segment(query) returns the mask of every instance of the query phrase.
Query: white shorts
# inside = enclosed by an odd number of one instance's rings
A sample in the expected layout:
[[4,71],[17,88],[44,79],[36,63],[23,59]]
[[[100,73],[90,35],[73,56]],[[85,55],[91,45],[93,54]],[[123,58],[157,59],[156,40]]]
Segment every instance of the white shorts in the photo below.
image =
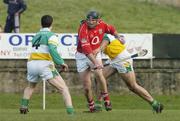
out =
[[[82,53],[76,52],[75,56],[77,69],[78,72],[82,72],[89,68],[89,67],[92,68],[93,68],[93,66],[94,64],[90,61],[86,55]],[[101,63],[102,61],[101,53],[98,53],[96,57],[96,59],[100,61]]]
[[[120,73],[127,73],[133,71],[133,60],[131,59],[127,59],[129,60],[126,60],[122,62],[118,62],[111,65],[110,66],[116,69],[118,69],[116,70]],[[106,63],[115,61],[120,60],[127,57],[132,56],[126,51],[128,50],[124,50],[124,51],[120,53],[117,57],[112,60],[107,60]]]
[[41,79],[46,80],[53,78],[54,78],[54,76],[59,74],[55,68],[54,64],[52,63],[54,62],[43,60],[34,60],[27,62],[27,80],[30,82],[38,82],[40,77]]

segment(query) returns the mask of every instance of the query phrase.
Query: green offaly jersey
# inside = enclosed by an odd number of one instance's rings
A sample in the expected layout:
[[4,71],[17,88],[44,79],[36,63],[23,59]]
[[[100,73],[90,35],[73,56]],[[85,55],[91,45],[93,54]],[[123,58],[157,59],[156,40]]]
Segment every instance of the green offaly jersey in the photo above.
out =
[[29,60],[44,60],[53,61],[55,64],[60,65],[64,63],[64,61],[60,56],[57,50],[58,44],[59,46],[58,39],[58,38],[56,34],[52,32],[51,32],[49,28],[42,28],[34,37],[32,41],[32,52],[31,52]]

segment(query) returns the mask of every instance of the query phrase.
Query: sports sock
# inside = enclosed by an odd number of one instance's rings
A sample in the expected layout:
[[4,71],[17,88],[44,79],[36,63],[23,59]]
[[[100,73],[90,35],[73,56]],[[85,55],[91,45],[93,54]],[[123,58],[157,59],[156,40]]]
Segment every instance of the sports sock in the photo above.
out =
[[101,105],[102,103],[102,101],[98,100],[94,103],[97,104]]
[[89,100],[88,103],[89,110],[92,112],[94,111],[95,103],[94,105],[94,100],[92,99],[93,100]]
[[74,108],[72,106],[69,106],[66,108],[67,114],[73,115],[71,114],[74,114]]
[[151,102],[151,105],[153,108],[157,106],[158,106],[158,101],[154,100]]
[[90,106],[94,106],[94,100],[90,100],[89,102],[88,100],[88,105]]
[[29,100],[27,99],[23,99],[22,97],[21,102],[21,106],[26,106],[27,107],[29,103]]
[[103,106],[102,105],[102,101],[98,100],[95,102],[95,109],[98,111],[102,111]]
[[110,101],[110,98],[108,94],[109,93],[103,92],[101,94],[105,102],[106,101]]

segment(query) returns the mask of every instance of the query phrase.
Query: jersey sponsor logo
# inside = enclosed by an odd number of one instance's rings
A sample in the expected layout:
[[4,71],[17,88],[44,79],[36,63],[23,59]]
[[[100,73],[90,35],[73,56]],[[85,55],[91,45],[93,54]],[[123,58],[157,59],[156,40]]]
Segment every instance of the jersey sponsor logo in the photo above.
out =
[[94,45],[95,45],[99,43],[100,41],[98,36],[96,36],[92,39],[91,44]]

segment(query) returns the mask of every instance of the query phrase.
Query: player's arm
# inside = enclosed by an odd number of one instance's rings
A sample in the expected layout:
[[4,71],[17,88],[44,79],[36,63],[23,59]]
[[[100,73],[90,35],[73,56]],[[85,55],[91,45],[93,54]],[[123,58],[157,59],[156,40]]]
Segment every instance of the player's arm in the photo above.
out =
[[98,63],[94,54],[93,55],[93,51],[90,45],[90,43],[89,43],[87,38],[81,38],[83,39],[79,39],[79,40],[81,44],[83,53],[90,59],[95,66],[95,67],[100,68],[100,64]]
[[114,37],[120,41],[122,43],[120,44],[125,44],[125,40],[123,35],[119,35],[117,31],[114,32]]
[[58,45],[59,45],[57,36],[55,35],[54,35],[50,37],[48,41],[48,45],[50,54],[55,64],[59,65],[63,65],[64,63],[64,61],[59,54],[57,50]]
[[103,53],[105,49],[110,42],[110,40],[108,36],[107,35],[106,33],[103,38],[103,40],[101,44],[101,50]]
[[120,35],[119,35],[114,26],[106,24],[107,23],[104,23],[105,29],[105,33],[108,33],[112,35],[122,43],[120,44],[125,44],[124,36]]

